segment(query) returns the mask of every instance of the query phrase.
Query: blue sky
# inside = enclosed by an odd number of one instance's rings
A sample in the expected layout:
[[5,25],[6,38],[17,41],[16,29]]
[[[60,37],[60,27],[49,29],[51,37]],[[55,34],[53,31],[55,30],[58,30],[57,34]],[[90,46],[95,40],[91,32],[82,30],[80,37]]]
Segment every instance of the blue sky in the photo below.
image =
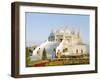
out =
[[56,29],[60,27],[63,27],[68,26],[69,28],[71,27],[76,30],[79,30],[82,36],[82,38],[84,41],[85,42],[89,42],[89,15],[83,15],[67,14],[59,14],[43,13],[36,13],[26,12],[25,14],[25,18],[26,22],[25,20],[26,28],[26,37],[25,35],[26,39],[26,45],[28,46],[35,42],[37,43],[47,40],[49,35],[51,31]]

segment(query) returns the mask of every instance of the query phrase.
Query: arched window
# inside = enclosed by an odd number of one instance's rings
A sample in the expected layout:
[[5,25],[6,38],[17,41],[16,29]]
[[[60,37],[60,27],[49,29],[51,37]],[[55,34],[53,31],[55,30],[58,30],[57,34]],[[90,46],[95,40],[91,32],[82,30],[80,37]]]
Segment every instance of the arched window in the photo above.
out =
[[83,50],[81,48],[81,53],[83,53]]
[[61,43],[63,39],[60,39],[60,41]]
[[76,55],[78,53],[78,49],[76,49]]

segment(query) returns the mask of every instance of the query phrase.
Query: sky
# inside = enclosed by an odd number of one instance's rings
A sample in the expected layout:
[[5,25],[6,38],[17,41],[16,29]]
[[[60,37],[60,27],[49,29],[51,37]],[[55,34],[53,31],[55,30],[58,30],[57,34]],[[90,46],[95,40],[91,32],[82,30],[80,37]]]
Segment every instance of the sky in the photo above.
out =
[[67,27],[72,28],[76,30],[79,30],[81,34],[83,41],[87,43],[88,41],[89,43],[89,25],[90,27],[89,21],[90,23],[89,19],[89,15],[84,15],[68,14],[60,14],[56,13],[58,14],[50,13],[38,13],[26,12],[25,15],[25,26],[26,34],[25,32],[26,36],[25,34],[26,40],[25,39],[26,43],[26,46],[30,46],[34,43],[37,43],[42,42],[46,40],[47,40],[49,35],[52,30],[55,30],[61,27]]

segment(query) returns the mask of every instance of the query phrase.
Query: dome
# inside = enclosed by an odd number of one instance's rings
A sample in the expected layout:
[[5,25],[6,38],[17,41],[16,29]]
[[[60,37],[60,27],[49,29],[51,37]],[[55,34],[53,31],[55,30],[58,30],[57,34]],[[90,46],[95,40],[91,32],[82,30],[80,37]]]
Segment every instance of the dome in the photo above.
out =
[[55,36],[54,32],[51,32],[48,38],[49,41],[54,41],[55,40]]
[[60,29],[62,30],[59,30],[60,33],[64,33],[64,30]]
[[54,32],[52,32],[51,31],[50,36],[54,36]]

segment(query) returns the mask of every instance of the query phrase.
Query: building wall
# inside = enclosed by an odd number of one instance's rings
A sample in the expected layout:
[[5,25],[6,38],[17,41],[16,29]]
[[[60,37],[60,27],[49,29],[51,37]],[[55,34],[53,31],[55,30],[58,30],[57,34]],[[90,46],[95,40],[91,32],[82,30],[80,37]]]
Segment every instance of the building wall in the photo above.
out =
[[[64,33],[61,32],[57,33],[59,32],[55,33],[55,37],[56,41],[60,41],[61,42],[59,46],[57,47],[56,52],[57,53],[59,49],[62,54],[63,56],[63,54],[66,55],[80,55],[88,53],[87,47],[88,46],[84,44],[84,46],[79,32],[73,32],[69,31],[67,32],[62,32]],[[69,49],[65,52],[63,52],[64,49]],[[62,42],[61,40],[62,38]],[[79,44],[80,43],[82,44]]]

